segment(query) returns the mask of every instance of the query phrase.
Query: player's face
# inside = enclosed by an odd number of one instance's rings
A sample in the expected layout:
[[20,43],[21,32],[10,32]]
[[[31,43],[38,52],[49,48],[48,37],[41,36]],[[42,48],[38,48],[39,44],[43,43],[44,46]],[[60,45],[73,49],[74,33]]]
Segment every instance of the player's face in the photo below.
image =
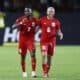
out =
[[24,13],[26,17],[27,15],[27,17],[32,15],[32,13],[31,9],[25,8]]
[[48,17],[53,18],[55,14],[55,11],[53,7],[52,9],[48,9],[47,12]]

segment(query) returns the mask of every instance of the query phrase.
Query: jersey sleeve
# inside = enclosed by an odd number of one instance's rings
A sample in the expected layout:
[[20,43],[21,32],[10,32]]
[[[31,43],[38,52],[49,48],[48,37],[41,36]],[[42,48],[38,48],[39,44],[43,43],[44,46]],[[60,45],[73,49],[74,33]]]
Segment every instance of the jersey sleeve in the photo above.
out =
[[19,18],[16,20],[16,24],[20,23],[22,20],[23,19]]
[[56,25],[56,29],[60,29],[60,23],[57,19]]

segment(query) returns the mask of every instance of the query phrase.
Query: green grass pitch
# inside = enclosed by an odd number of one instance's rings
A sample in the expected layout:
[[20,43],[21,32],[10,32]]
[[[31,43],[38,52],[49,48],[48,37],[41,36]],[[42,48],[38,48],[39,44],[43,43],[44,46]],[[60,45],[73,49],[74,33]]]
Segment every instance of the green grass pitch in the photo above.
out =
[[[25,79],[26,80],[80,80],[80,46],[57,46],[56,49],[55,54],[52,61],[52,64],[50,72],[50,78],[43,78],[42,72],[41,61],[41,55],[39,46],[35,46],[37,47],[36,53],[37,59],[37,75],[38,77],[34,79],[35,78],[31,78],[31,68],[30,64],[31,66],[29,51],[27,57],[26,56],[26,61],[27,65],[26,66],[28,74],[28,78]],[[18,48],[17,50],[17,46],[9,47],[8,45],[7,47],[5,46],[1,47],[0,48],[0,80],[24,80],[22,77],[20,63],[19,65],[20,61],[20,57],[17,52]]]

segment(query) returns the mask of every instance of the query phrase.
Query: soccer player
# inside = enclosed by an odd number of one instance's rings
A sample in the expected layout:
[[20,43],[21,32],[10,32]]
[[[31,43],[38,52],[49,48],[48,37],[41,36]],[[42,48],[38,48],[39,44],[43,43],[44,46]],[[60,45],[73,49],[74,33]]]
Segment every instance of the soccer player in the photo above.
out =
[[37,19],[33,17],[32,16],[32,9],[30,8],[25,8],[24,10],[24,14],[26,15],[22,16],[16,20],[16,22],[12,27],[13,29],[18,28],[19,34],[19,53],[21,56],[21,62],[20,60],[22,69],[23,74],[22,72],[23,77],[27,77],[26,65],[25,61],[27,50],[31,51],[30,52],[32,65],[32,77],[36,77],[36,71],[35,73],[36,69],[36,62],[35,47],[35,32],[37,23],[36,25],[37,21]]
[[41,32],[41,37],[40,44],[42,56],[42,65],[44,77],[48,77],[50,75],[48,73],[50,69],[52,57],[54,55],[54,51],[56,43],[56,36],[57,34],[60,38],[61,41],[63,38],[63,33],[62,33],[60,28],[60,24],[59,20],[58,20],[54,17],[55,13],[55,9],[52,7],[48,7],[47,10],[47,16],[45,16],[41,18],[40,17],[39,23],[42,33]]

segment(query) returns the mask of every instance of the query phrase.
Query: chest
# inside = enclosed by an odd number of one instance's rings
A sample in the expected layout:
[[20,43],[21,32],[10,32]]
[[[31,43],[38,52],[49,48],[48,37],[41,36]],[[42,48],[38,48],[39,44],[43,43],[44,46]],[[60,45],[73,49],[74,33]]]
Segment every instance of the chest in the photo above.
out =
[[42,28],[43,32],[48,33],[54,33],[56,30],[57,24],[55,20],[43,20],[42,23]]
[[33,20],[28,20],[24,22],[23,26],[29,27],[33,27],[33,29],[36,25],[36,22]]
[[22,31],[27,32],[25,33],[30,32],[34,32],[34,31],[36,27],[36,22],[33,20],[26,20],[21,26],[20,28],[19,26],[19,30]]
[[46,28],[49,27],[53,29],[56,28],[57,24],[56,21],[52,20],[43,20],[42,23],[42,27]]

